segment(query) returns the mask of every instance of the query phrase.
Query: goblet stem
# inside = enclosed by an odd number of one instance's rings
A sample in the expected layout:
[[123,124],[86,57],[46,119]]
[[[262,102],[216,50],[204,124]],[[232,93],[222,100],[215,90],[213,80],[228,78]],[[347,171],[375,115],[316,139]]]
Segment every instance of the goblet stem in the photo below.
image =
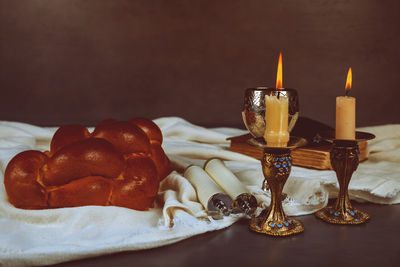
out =
[[249,228],[253,231],[269,235],[278,236],[286,236],[299,233],[305,230],[300,221],[286,217],[282,205],[282,191],[285,183],[290,174],[292,162],[292,159],[290,155],[290,150],[287,148],[276,148],[268,147],[264,149],[262,161],[261,162],[264,176],[270,188],[271,194],[271,203],[268,211],[267,209],[262,211],[258,217],[252,217]]
[[282,206],[282,192],[284,183],[280,182],[281,183],[273,183],[273,187],[270,188],[271,194],[271,201],[269,213],[268,212],[267,220],[276,221],[286,221],[286,217]]
[[358,224],[366,222],[370,217],[368,214],[352,207],[348,193],[348,186],[353,173],[358,168],[360,154],[357,141],[347,140],[334,140],[333,146],[332,146],[330,158],[332,167],[336,173],[339,185],[339,193],[336,202],[334,206],[329,206],[317,212],[315,216],[329,223],[340,224]]

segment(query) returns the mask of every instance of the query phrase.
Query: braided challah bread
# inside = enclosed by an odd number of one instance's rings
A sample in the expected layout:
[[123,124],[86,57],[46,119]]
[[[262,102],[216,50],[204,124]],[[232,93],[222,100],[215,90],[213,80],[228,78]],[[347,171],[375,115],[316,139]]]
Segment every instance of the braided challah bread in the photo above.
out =
[[146,210],[151,207],[157,194],[160,181],[170,173],[169,161],[162,148],[162,134],[158,126],[150,120],[142,118],[136,118],[128,121],[105,120],[99,123],[91,134],[85,126],[77,124],[66,125],[59,128],[53,136],[50,146],[50,151],[43,152],[32,150],[25,151],[18,154],[10,161],[5,171],[4,180],[6,190],[10,203],[19,208],[30,209],[38,209],[68,207],[91,205],[111,205],[125,207],[138,210]]

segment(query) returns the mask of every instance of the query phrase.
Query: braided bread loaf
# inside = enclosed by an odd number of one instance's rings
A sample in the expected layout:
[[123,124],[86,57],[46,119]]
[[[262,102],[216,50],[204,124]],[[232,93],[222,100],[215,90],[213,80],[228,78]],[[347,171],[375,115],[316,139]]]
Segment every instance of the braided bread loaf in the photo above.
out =
[[6,190],[10,203],[19,208],[30,209],[37,209],[67,207],[90,205],[109,205],[120,206],[138,210],[146,210],[153,205],[154,198],[157,194],[160,181],[168,175],[171,170],[169,166],[169,161],[162,148],[162,134],[158,126],[148,119],[138,118],[122,122],[111,119],[100,122],[91,134],[84,126],[76,124],[66,125],[59,128],[53,136],[50,147],[50,151],[43,152],[32,150],[22,152],[16,155],[9,163],[5,171],[4,180]]

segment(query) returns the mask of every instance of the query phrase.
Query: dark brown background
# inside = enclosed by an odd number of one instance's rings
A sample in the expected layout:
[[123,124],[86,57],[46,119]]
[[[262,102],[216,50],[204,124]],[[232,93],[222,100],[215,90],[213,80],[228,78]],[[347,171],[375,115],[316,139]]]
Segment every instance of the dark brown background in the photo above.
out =
[[106,117],[124,119],[136,116],[155,118],[163,116],[180,116],[194,123],[207,126],[242,126],[240,114],[244,88],[275,84],[276,67],[279,50],[284,54],[284,86],[298,89],[300,93],[301,114],[330,124],[334,122],[335,96],[343,94],[348,66],[353,68],[353,95],[357,97],[357,121],[359,126],[389,123],[400,123],[399,113],[400,15],[400,1],[365,0],[345,1],[236,1],[176,1],[36,0],[6,1],[0,0],[0,120],[16,120],[42,125],[52,125],[74,122],[93,124]]

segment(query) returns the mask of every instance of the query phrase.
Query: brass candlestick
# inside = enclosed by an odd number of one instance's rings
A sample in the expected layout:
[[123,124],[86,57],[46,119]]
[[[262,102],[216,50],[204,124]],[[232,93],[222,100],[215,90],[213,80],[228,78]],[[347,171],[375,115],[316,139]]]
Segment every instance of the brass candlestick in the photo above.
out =
[[291,149],[301,146],[306,144],[306,139],[295,137],[291,137],[289,142],[288,147],[265,147],[263,153],[263,157],[261,161],[263,173],[271,192],[271,203],[269,208],[262,211],[258,217],[253,217],[250,221],[250,230],[260,233],[275,236],[286,236],[303,232],[304,228],[303,224],[299,220],[287,217],[284,212],[282,205],[282,190],[290,174],[292,164]]
[[336,224],[361,224],[370,219],[370,215],[367,213],[352,207],[348,193],[348,186],[353,173],[357,168],[359,164],[360,153],[359,151],[358,142],[372,139],[376,137],[370,133],[358,132],[356,134],[356,140],[345,140],[333,139],[334,131],[321,134],[322,138],[333,143],[330,155],[330,159],[332,167],[336,173],[339,184],[339,194],[335,203],[335,205],[326,207],[315,213],[316,217],[320,218],[326,222]]

